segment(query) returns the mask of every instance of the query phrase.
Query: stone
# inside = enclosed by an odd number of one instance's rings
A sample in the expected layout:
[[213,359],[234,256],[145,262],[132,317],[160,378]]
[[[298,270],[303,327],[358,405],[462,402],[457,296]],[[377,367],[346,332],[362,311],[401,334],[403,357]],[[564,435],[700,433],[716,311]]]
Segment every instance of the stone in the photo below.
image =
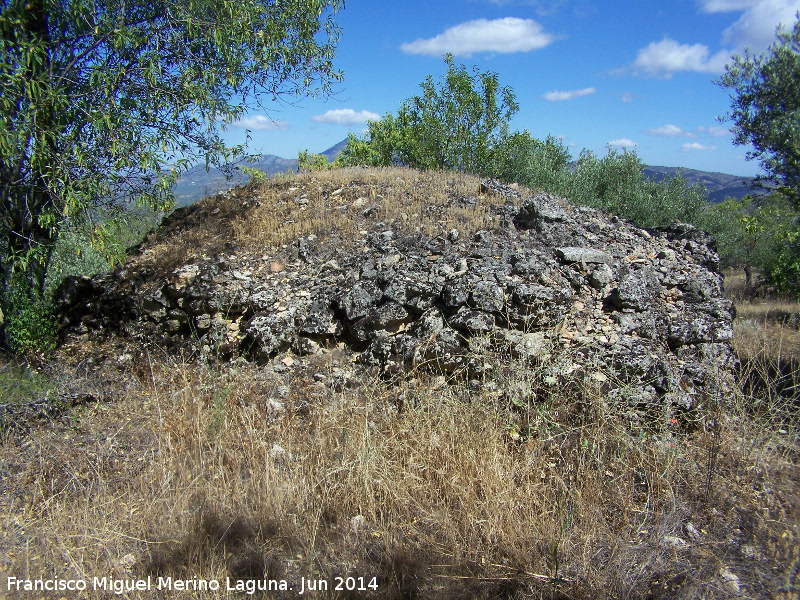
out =
[[614,274],[612,268],[607,264],[601,264],[592,270],[589,276],[590,285],[596,289],[601,289],[613,281]]
[[476,284],[471,293],[471,303],[475,308],[489,312],[497,311],[501,311],[504,306],[505,297],[503,291],[496,283],[487,281],[481,281]]
[[609,253],[591,248],[569,247],[562,247],[556,249],[555,253],[558,258],[567,263],[603,264],[608,265],[613,262],[613,258]]
[[342,298],[341,306],[345,311],[347,319],[351,321],[365,317],[376,303],[381,294],[379,289],[376,285],[369,281],[356,283]]
[[613,297],[613,302],[622,309],[630,308],[636,311],[644,311],[651,307],[662,291],[662,287],[655,273],[649,269],[643,269],[624,276],[620,280],[617,288]]

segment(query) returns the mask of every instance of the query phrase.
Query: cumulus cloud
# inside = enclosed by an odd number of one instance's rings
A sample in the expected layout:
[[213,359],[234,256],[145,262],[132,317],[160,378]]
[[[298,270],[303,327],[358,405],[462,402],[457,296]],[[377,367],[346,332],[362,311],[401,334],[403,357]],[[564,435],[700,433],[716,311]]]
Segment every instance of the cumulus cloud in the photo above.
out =
[[761,0],[704,0],[700,2],[702,11],[708,13],[735,12],[745,10],[757,4]]
[[746,46],[757,53],[765,51],[776,39],[776,29],[791,30],[797,21],[798,5],[796,0],[699,0],[700,9],[707,13],[721,13],[738,12],[742,15],[722,33],[721,44],[727,47],[712,55],[708,47],[701,44],[681,44],[667,37],[659,42],[653,42],[638,51],[637,57],[631,69],[619,69],[618,73],[632,72],[655,76],[671,77],[674,72],[689,71],[712,74],[721,74],[734,53],[740,54]]
[[698,131],[704,134],[716,137],[721,137],[726,136],[730,134],[730,130],[724,127],[717,126],[713,126],[709,127],[699,126]]
[[626,92],[622,94],[621,98],[622,102],[629,103],[633,101],[634,99],[634,95],[630,92]]
[[612,148],[618,148],[623,149],[634,148],[639,147],[637,143],[629,139],[625,138],[622,138],[614,140],[608,142],[607,145]]
[[231,123],[231,127],[253,130],[269,131],[282,130],[286,130],[289,128],[289,124],[284,121],[271,119],[263,115],[254,115],[250,117],[246,117]]
[[716,150],[716,146],[706,146],[696,142],[686,143],[682,145],[682,151],[687,152],[696,150],[700,151],[707,150]]
[[713,74],[723,73],[725,65],[730,59],[731,53],[725,50],[720,51],[712,56],[707,46],[700,44],[681,44],[669,38],[664,38],[661,42],[651,42],[647,47],[639,50],[634,65],[634,69],[640,69],[649,75],[670,77],[674,72],[685,71],[690,71]]
[[534,8],[539,16],[551,16],[557,13],[565,3],[565,0],[489,0],[489,3],[499,6],[517,5],[528,6]]
[[648,134],[655,136],[668,137],[676,137],[680,136],[687,137],[696,137],[696,135],[672,124],[666,124],[666,125],[653,129],[646,130]]
[[556,39],[551,34],[545,33],[541,25],[534,20],[508,17],[494,20],[480,19],[466,22],[447,29],[442,33],[432,38],[401,44],[401,50],[406,53],[439,56],[449,52],[455,56],[468,57],[477,52],[488,52],[507,53],[526,52],[548,46]]
[[352,109],[340,109],[330,110],[323,114],[313,116],[312,121],[324,123],[328,123],[346,125],[362,124],[372,120],[380,120],[380,115],[366,110],[362,110],[357,112]]
[[797,20],[796,15],[800,7],[796,0],[759,0],[747,8],[738,20],[723,32],[723,43],[734,46],[739,49],[749,46],[754,51],[761,52],[767,49],[776,39],[776,29],[781,26],[786,29],[791,29]]
[[572,100],[572,99],[593,94],[596,91],[594,87],[584,88],[584,89],[568,91],[553,91],[545,93],[543,97],[546,100],[552,102]]

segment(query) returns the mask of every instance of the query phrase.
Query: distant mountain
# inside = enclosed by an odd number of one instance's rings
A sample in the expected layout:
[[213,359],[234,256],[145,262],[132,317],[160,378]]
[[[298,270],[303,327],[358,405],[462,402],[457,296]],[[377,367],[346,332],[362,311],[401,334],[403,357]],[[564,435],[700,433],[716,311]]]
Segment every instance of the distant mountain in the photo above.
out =
[[[178,207],[191,204],[204,197],[212,195],[236,186],[243,185],[249,178],[237,170],[229,180],[219,169],[211,168],[207,173],[204,166],[197,165],[186,172],[177,182],[174,189],[176,201]],[[287,159],[274,155],[262,155],[258,162],[252,163],[242,163],[242,166],[259,169],[271,176],[291,170],[295,171],[297,167],[297,159]],[[321,153],[330,161],[334,160],[346,145],[347,139],[344,139]]]
[[[768,193],[769,189],[751,189],[754,178],[675,167],[648,166],[643,169],[646,176],[657,181],[680,174],[691,184],[704,185],[708,193],[708,200],[713,203],[720,202],[729,197],[741,198],[749,194],[758,195]],[[227,179],[221,171],[213,168],[207,173],[204,166],[198,165],[186,172],[179,180],[174,189],[178,207],[191,204],[202,198],[245,183],[248,178],[243,174],[237,171],[231,179]],[[244,165],[262,170],[270,176],[290,170],[297,170],[297,159],[286,159],[273,155],[263,155],[258,162]],[[334,161],[346,144],[346,138],[321,153],[330,161]]]
[[336,144],[322,153],[328,160],[330,162],[334,161],[338,156],[347,144],[347,137],[345,139]]
[[756,178],[730,175],[722,173],[701,171],[692,169],[684,168],[653,166],[645,166],[644,175],[657,181],[680,174],[692,185],[702,185],[707,189],[709,202],[718,203],[730,197],[740,199],[749,194],[760,195],[771,192],[769,183],[767,188],[751,188]]

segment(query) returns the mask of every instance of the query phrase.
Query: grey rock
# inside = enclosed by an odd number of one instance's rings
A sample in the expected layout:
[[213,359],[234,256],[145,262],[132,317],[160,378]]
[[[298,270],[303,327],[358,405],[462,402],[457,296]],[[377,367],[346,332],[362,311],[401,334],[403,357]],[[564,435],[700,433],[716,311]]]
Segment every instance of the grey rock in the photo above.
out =
[[446,306],[453,307],[458,307],[464,305],[467,301],[470,295],[468,287],[465,281],[461,280],[446,284],[443,288],[441,295],[443,301]]
[[245,347],[257,358],[268,358],[276,352],[289,347],[294,340],[294,325],[292,317],[287,310],[279,313],[263,314],[254,316],[246,325],[244,329],[249,338],[245,343]]
[[613,261],[613,257],[608,253],[604,251],[589,248],[571,247],[563,247],[555,249],[556,256],[565,262],[570,263],[604,264],[609,266]]
[[541,227],[544,223],[559,223],[569,220],[568,214],[562,207],[558,198],[543,193],[539,193],[526,200],[525,200],[513,222],[518,229],[525,230]]
[[471,310],[463,306],[448,322],[453,327],[467,330],[472,333],[487,332],[491,330],[494,326],[494,317],[490,314],[477,310]]
[[[645,232],[625,221],[547,194],[535,194],[521,202],[516,189],[492,183],[483,187],[501,202],[488,208],[489,224],[473,237],[446,231],[432,238],[417,231],[411,222],[373,223],[376,205],[365,222],[356,210],[349,211],[361,231],[354,249],[307,236],[263,257],[242,249],[218,251],[163,275],[135,253],[126,268],[92,278],[69,278],[55,295],[64,336],[100,337],[107,335],[129,336],[173,350],[188,349],[215,360],[244,358],[268,362],[271,372],[289,374],[314,361],[313,355],[342,351],[357,369],[370,368],[386,376],[399,376],[408,368],[464,373],[491,386],[491,357],[498,353],[544,364],[546,384],[580,391],[587,381],[601,388],[608,399],[623,404],[631,415],[665,415],[665,407],[699,408],[718,374],[726,375],[736,364],[730,345],[733,306],[723,297],[713,242],[707,235],[687,225]],[[450,198],[449,206],[477,206],[476,199],[460,195]],[[274,359],[289,349],[297,356],[293,367]],[[182,213],[175,214],[165,227],[184,227]],[[342,389],[345,380],[331,377],[321,383]]]
[[643,269],[624,276],[620,281],[613,297],[613,302],[622,309],[628,308],[638,311],[644,311],[651,307],[662,291],[662,287],[655,273],[650,269]]
[[370,281],[363,281],[355,284],[342,298],[341,305],[345,312],[348,320],[353,321],[365,317],[373,308],[381,295],[381,291],[375,284]]
[[505,296],[503,290],[495,283],[487,281],[481,281],[476,284],[471,293],[471,302],[474,307],[481,310],[489,312],[498,312],[502,310],[505,302]]
[[614,275],[612,268],[607,264],[600,264],[590,273],[589,278],[590,284],[596,289],[600,289],[612,282]]

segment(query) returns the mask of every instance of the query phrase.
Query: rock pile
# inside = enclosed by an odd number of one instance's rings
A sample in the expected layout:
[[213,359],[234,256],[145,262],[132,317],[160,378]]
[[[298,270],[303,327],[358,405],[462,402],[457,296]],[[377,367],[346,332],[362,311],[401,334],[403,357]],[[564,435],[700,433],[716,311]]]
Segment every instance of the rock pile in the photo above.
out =
[[[689,225],[646,231],[617,218],[540,192],[520,202],[517,191],[493,182],[483,182],[483,190],[494,193],[498,204],[492,207],[497,227],[468,236],[455,229],[434,239],[378,225],[363,234],[355,251],[327,247],[313,236],[303,237],[276,255],[259,256],[252,252],[206,256],[176,269],[166,278],[129,266],[104,276],[67,280],[58,295],[63,323],[71,335],[94,335],[98,331],[117,330],[171,347],[188,346],[209,356],[242,356],[265,363],[290,352],[297,356],[322,353],[336,347],[350,351],[357,361],[393,376],[415,367],[462,375],[480,382],[495,366],[490,357],[506,352],[533,366],[550,382],[584,379],[598,384],[609,398],[640,410],[689,408],[701,401],[716,373],[731,366],[732,306],[723,296],[712,239]],[[176,228],[196,208],[192,206],[170,219]]]

